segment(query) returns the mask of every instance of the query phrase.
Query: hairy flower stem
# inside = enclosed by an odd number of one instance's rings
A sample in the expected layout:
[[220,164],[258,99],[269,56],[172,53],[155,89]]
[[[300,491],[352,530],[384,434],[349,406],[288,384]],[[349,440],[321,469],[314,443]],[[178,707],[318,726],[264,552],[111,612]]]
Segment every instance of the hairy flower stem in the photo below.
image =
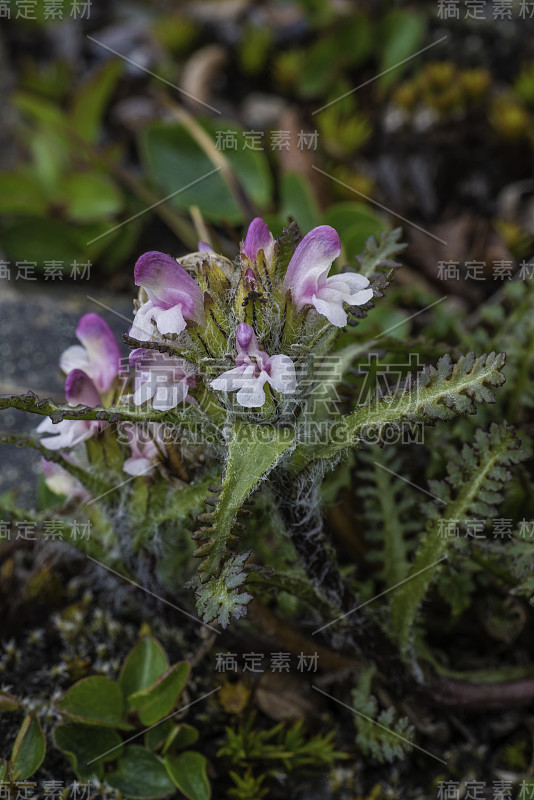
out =
[[308,471],[295,480],[289,481],[286,474],[279,475],[275,485],[279,500],[279,511],[285,527],[310,580],[319,594],[323,594],[331,605],[341,609],[350,606],[354,599],[342,579],[333,549],[327,541],[324,534],[318,484],[317,478]]
[[320,479],[308,470],[290,481],[285,474],[279,475],[275,484],[278,495],[278,505],[279,513],[307,575],[318,593],[323,594],[329,603],[338,607],[340,616],[346,614],[344,619],[324,629],[321,635],[334,650],[362,659],[374,661],[387,682],[391,690],[401,695],[408,679],[398,649],[379,626],[366,609],[355,610],[361,604],[343,580],[334,550],[325,537],[319,493]]

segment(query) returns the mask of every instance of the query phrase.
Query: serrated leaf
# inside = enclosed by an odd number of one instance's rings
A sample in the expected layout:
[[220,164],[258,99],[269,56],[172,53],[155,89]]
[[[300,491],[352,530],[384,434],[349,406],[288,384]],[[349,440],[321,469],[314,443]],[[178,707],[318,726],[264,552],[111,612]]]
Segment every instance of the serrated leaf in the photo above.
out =
[[478,430],[474,447],[464,446],[462,451],[463,469],[456,466],[449,472],[449,479],[456,494],[445,505],[441,504],[439,517],[434,516],[427,526],[427,531],[421,542],[406,582],[395,591],[391,607],[391,617],[402,651],[406,652],[416,613],[436,574],[454,538],[439,532],[440,521],[456,520],[460,522],[472,515],[478,517],[481,513],[486,517],[496,513],[496,509],[486,503],[481,504],[479,500],[488,480],[509,480],[509,470],[502,471],[504,466],[517,463],[527,456],[521,451],[514,431],[505,424],[493,424],[488,434]]
[[366,243],[364,251],[356,259],[359,266],[358,271],[367,277],[371,277],[379,270],[391,269],[400,266],[395,257],[406,248],[406,244],[399,241],[403,231],[399,228],[389,231],[382,231],[378,240],[374,236],[370,236]]
[[199,569],[200,576],[192,582],[197,591],[199,613],[203,614],[204,621],[209,622],[216,618],[219,602],[221,611],[219,619],[223,625],[228,624],[229,614],[242,615],[245,605],[250,599],[250,594],[236,591],[246,578],[242,568],[248,554],[237,556],[231,554],[230,545],[236,516],[247,498],[269,474],[283,455],[293,445],[294,433],[291,429],[237,422],[233,426],[230,436],[228,455],[222,487],[215,510],[210,516],[210,527],[202,528],[196,537],[202,542],[196,555],[202,555],[203,559]]
[[505,354],[492,353],[475,358],[474,353],[470,353],[453,363],[449,355],[442,357],[435,367],[427,366],[415,376],[410,375],[387,396],[376,395],[375,399],[338,421],[334,421],[325,432],[326,443],[311,447],[304,444],[297,447],[292,458],[294,469],[301,471],[313,460],[323,458],[333,458],[339,451],[366,441],[371,433],[372,441],[377,441],[377,431],[381,435],[391,429],[401,430],[405,423],[430,424],[440,420],[449,420],[461,414],[476,414],[476,402],[494,402],[493,392],[490,396],[483,390],[501,385],[506,381],[502,371],[505,361]]

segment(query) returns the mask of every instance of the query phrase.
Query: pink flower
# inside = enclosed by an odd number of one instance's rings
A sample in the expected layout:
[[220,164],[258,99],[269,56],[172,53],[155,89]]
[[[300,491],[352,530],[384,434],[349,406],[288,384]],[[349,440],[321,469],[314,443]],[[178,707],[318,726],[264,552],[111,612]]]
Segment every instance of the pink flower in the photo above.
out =
[[343,307],[344,302],[350,305],[363,305],[373,297],[373,291],[369,288],[369,280],[361,274],[349,272],[328,277],[328,273],[334,260],[338,257],[341,251],[339,236],[332,227],[325,225],[311,230],[299,244],[290,260],[283,284],[286,289],[291,291],[293,300],[299,310],[308,305],[313,305],[318,313],[326,317],[333,326],[342,327],[347,324],[347,315]]
[[46,485],[54,494],[64,496],[69,500],[77,499],[84,502],[90,499],[90,495],[78,480],[60,465],[54,462],[41,458],[41,464]]
[[119,346],[111,330],[105,321],[97,313],[88,313],[81,318],[76,329],[76,335],[82,345],[74,345],[66,349],[60,359],[60,368],[67,374],[76,369],[81,370],[89,377],[100,394],[104,395],[110,390],[119,372],[121,356]]
[[186,328],[187,319],[200,324],[204,318],[203,292],[195,281],[177,261],[170,256],[156,251],[151,251],[142,255],[137,261],[134,271],[136,285],[142,287],[150,299],[140,307],[136,314],[130,335],[141,341],[147,341],[152,337],[154,324],[160,334],[179,334]]
[[[123,467],[124,471],[129,474],[135,476],[148,475],[152,473],[156,467],[155,458],[161,452],[165,453],[163,443],[159,440],[158,431],[159,426],[155,424],[150,424],[148,431],[141,426],[128,423],[122,426],[127,435],[131,452],[131,456],[125,460]],[[156,441],[160,446],[159,450]]]
[[212,389],[228,392],[239,390],[237,394],[237,400],[242,406],[251,408],[262,406],[265,401],[264,383],[268,383],[277,392],[291,394],[295,392],[297,385],[295,369],[293,362],[287,355],[279,355],[271,356],[260,350],[256,336],[252,327],[245,323],[240,323],[237,328],[236,337],[238,354],[236,358],[236,367],[225,372],[210,383]]
[[194,367],[184,359],[154,350],[139,348],[131,352],[129,358],[130,366],[136,370],[133,400],[135,405],[141,405],[151,400],[154,409],[160,411],[167,411],[192,398],[188,396],[189,388],[195,386]]
[[[51,419],[46,417],[37,428],[38,433],[53,434],[41,440],[42,445],[51,450],[61,450],[73,447],[81,442],[86,440],[105,427],[107,423],[95,420],[64,420],[54,424]],[[95,385],[89,376],[83,370],[75,369],[68,373],[65,384],[65,392],[68,404],[72,406],[85,405],[93,408],[101,405],[101,399]]]
[[242,253],[253,263],[255,262],[259,251],[263,250],[267,263],[270,264],[273,258],[275,241],[266,224],[261,218],[257,217],[249,225],[245,239],[242,245]]

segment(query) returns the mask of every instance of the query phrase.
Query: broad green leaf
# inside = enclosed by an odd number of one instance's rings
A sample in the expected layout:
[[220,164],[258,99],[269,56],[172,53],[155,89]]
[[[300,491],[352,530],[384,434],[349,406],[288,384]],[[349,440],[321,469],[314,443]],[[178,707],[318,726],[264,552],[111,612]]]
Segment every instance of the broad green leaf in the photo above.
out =
[[23,721],[16,738],[13,748],[11,757],[12,767],[12,776],[15,781],[23,781],[32,776],[43,762],[46,750],[46,741],[39,722],[33,715],[27,715]]
[[173,666],[152,685],[128,696],[129,706],[137,711],[142,724],[148,726],[153,724],[167,715],[174,709],[189,677],[190,665],[186,662],[179,662]]
[[197,741],[199,737],[199,733],[197,729],[187,724],[180,724],[176,729],[170,732],[165,743],[164,752],[166,752],[171,748],[174,750],[186,748]]
[[8,711],[12,711],[17,710],[21,707],[16,697],[5,691],[0,691],[0,713]]
[[[233,225],[245,222],[243,212],[238,205],[232,193],[208,156],[181,124],[157,122],[147,127],[142,134],[140,144],[141,155],[147,172],[154,182],[166,193],[177,192],[171,203],[188,212],[192,205],[196,205],[206,219],[218,222],[225,221]],[[272,178],[264,153],[249,149],[243,150],[243,130],[231,123],[208,120],[198,120],[217,146],[217,134],[223,137],[228,133],[236,135],[237,150],[224,148],[223,153],[238,180],[251,200],[261,208],[269,204],[272,192]]]
[[147,635],[140,638],[128,655],[121,670],[119,678],[119,684],[125,697],[150,686],[169,669],[169,661],[164,649],[154,637]]
[[65,124],[65,117],[63,112],[55,102],[26,92],[17,92],[12,98],[13,105],[19,110],[26,114],[35,121],[41,123],[44,128],[57,128]]
[[26,174],[21,171],[15,172],[0,172],[0,214],[22,214],[26,216],[30,214],[40,215],[46,213],[47,203],[40,184],[34,176]]
[[58,707],[62,714],[74,720],[88,724],[119,728],[127,730],[133,727],[123,721],[124,701],[119,684],[103,676],[92,676],[80,680],[65,693],[58,703]]
[[206,573],[217,574],[227,543],[226,538],[230,532],[238,511],[249,496],[274,467],[284,453],[293,445],[294,435],[291,429],[271,427],[240,422],[236,422],[233,427],[230,438],[228,456],[222,488],[214,514],[213,524],[217,534],[217,539],[207,558]]
[[101,779],[104,773],[103,766],[104,762],[117,760],[122,754],[122,740],[117,732],[108,728],[68,723],[55,726],[53,737],[55,745],[65,754],[78,778],[84,781],[88,780],[94,776]]
[[5,224],[0,231],[0,239],[2,247],[8,258],[14,261],[26,261],[33,262],[42,267],[45,260],[50,261],[59,261],[68,276],[71,263],[76,259],[83,261],[83,246],[80,240],[79,231],[73,230],[73,226],[65,221],[32,216],[11,223]]
[[353,12],[350,18],[344,19],[342,23],[338,28],[324,34],[310,47],[306,50],[299,83],[299,88],[302,94],[307,97],[313,97],[323,93],[331,87],[338,71],[361,64],[370,53],[373,45],[373,36],[368,16]]
[[381,25],[379,38],[381,43],[380,49],[381,55],[378,84],[381,91],[385,91],[396,82],[407,68],[409,59],[421,48],[426,30],[426,19],[424,14],[407,9],[393,9],[384,18]]
[[146,732],[144,736],[144,743],[146,748],[151,751],[155,751],[163,747],[168,737],[174,733],[179,726],[171,718],[150,728]]
[[298,221],[299,225],[303,231],[308,231],[320,224],[321,216],[319,207],[311,186],[304,176],[295,172],[287,172],[280,179],[280,213],[287,225],[287,218],[291,217]]
[[70,123],[73,129],[80,137],[93,144],[97,143],[100,129],[105,108],[113,93],[124,67],[123,61],[116,59],[104,63],[102,67],[79,87],[70,113]]
[[80,172],[67,175],[62,184],[62,195],[66,208],[66,212],[73,221],[81,223],[90,222],[113,216],[121,210],[123,203],[122,195],[111,179],[104,175],[92,172]]
[[118,764],[117,770],[106,774],[106,782],[126,797],[132,800],[148,800],[165,797],[175,793],[175,787],[161,759],[139,746],[127,746]]
[[371,235],[378,239],[382,231],[388,228],[387,222],[370,208],[362,203],[349,201],[332,205],[325,214],[325,223],[332,226],[339,234],[347,259],[351,262],[363,250],[368,239]]
[[177,756],[169,755],[165,756],[165,764],[168,772],[177,788],[190,800],[209,800],[211,796],[211,790],[206,770],[206,758],[201,754],[195,751],[187,751]]

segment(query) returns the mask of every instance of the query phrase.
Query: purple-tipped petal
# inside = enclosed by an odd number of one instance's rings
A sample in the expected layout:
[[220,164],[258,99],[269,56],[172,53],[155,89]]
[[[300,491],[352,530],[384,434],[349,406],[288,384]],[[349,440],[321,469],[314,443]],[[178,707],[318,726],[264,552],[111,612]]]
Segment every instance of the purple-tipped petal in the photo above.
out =
[[254,331],[252,327],[246,323],[240,323],[237,327],[236,334],[236,338],[239,351],[240,350],[247,352],[252,341],[256,338]]
[[245,323],[240,323],[237,328],[236,333],[236,339],[238,355],[236,361],[237,366],[254,358],[259,362],[260,366],[263,364],[264,359],[268,358],[267,354],[260,350],[257,338],[253,328],[249,325]]
[[290,261],[284,280],[284,287],[290,290],[294,301],[298,308],[311,303],[313,297],[326,277],[333,262],[340,254],[341,250],[340,239],[335,229],[330,226],[324,225],[314,229],[307,234],[297,247]]
[[206,242],[199,240],[198,245],[198,251],[201,252],[206,252],[211,253],[215,252],[211,246]]
[[[67,349],[63,355],[61,364],[63,370],[69,372],[74,368],[82,369],[91,378],[99,392],[105,393],[110,389],[119,372],[121,356],[119,346],[108,324],[97,313],[88,313],[81,318],[76,329],[76,334],[87,354],[85,362],[80,349],[75,346]],[[65,368],[70,366],[70,370]]]
[[184,317],[199,322],[203,319],[203,292],[195,281],[177,261],[170,256],[157,251],[150,251],[145,253],[137,260],[134,270],[135,284],[144,288],[153,304],[159,308],[168,309],[174,306],[180,305]]
[[257,217],[250,223],[242,248],[243,252],[251,262],[255,261],[259,251],[263,250],[267,260],[270,260],[274,243],[274,239],[263,219]]
[[65,386],[65,392],[67,400],[70,406],[83,405],[94,407],[101,405],[101,399],[97,390],[91,378],[83,371],[79,369],[75,369],[69,373],[66,379]]

